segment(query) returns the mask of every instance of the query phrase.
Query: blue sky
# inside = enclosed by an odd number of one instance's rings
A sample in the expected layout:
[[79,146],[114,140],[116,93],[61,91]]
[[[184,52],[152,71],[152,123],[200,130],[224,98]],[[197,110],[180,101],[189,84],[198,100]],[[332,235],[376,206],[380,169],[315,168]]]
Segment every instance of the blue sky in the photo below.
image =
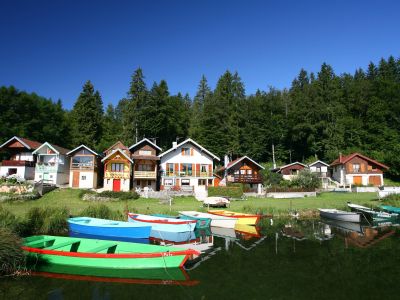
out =
[[86,80],[90,79],[101,94],[105,104],[111,103],[116,104],[127,92],[131,75],[138,66],[142,67],[149,88],[154,81],[167,80],[171,94],[179,92],[194,95],[202,73],[206,76],[212,89],[225,70],[238,71],[245,84],[247,94],[254,93],[257,88],[267,90],[270,85],[279,88],[289,87],[293,79],[302,67],[309,71],[317,72],[323,62],[331,63],[336,73],[352,72],[359,67],[365,68],[370,61],[378,62],[381,57],[400,56],[400,1],[250,1],[172,1],[30,1],[0,0],[0,85],[9,85],[56,100],[60,98],[66,108],[71,108]]

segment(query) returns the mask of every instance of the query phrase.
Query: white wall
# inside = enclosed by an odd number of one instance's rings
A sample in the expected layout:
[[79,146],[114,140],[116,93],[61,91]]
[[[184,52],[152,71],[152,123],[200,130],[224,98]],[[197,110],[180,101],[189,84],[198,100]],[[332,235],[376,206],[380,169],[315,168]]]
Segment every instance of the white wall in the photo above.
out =
[[[87,189],[93,188],[97,188],[97,173],[90,171],[71,171],[69,175],[69,185],[72,189],[73,185],[73,173],[75,172],[79,172],[79,184],[78,188]],[[86,179],[82,179],[83,176],[87,178]]]

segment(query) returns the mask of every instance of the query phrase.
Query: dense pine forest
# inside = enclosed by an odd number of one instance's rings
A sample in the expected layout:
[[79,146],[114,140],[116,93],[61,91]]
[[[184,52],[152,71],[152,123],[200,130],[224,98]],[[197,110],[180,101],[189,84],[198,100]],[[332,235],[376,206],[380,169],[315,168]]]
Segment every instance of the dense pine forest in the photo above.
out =
[[316,74],[301,70],[289,89],[279,90],[272,88],[268,90],[258,90],[254,95],[245,95],[245,85],[237,72],[226,71],[219,79],[213,91],[205,76],[201,77],[196,94],[193,99],[184,94],[170,95],[166,80],[155,83],[150,87],[146,86],[143,71],[139,68],[133,73],[127,95],[114,106],[110,104],[104,108],[101,95],[90,81],[86,82],[71,111],[63,109],[61,99],[56,102],[33,93],[29,94],[12,87],[0,87],[0,143],[15,135],[42,141],[46,141],[70,148],[83,143],[101,152],[119,139],[129,146],[139,137],[156,138],[157,144],[166,149],[178,138],[191,137],[217,155],[247,155],[261,162],[272,162],[272,145],[274,145],[276,160],[285,163],[296,161],[308,161],[316,158],[331,162],[340,152],[344,154],[357,151],[372,157],[390,166],[389,176],[400,178],[400,60],[392,57],[381,59],[377,65],[370,63],[366,70],[360,68],[352,74],[348,73],[337,75],[331,66],[324,63]]

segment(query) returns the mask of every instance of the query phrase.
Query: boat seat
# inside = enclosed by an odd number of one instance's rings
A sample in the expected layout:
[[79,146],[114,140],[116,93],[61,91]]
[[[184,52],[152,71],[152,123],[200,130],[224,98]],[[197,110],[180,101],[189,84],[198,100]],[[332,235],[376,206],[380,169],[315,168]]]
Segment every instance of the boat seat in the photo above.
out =
[[50,243],[55,241],[55,238],[51,238],[53,239],[47,239],[35,240],[28,243],[24,243],[24,246],[28,247],[37,248],[40,246],[50,242]]
[[93,253],[97,253],[107,249],[107,252],[108,254],[115,253],[116,248],[118,244],[116,243],[106,243],[108,244],[103,244],[95,248],[87,250],[84,251],[86,252]]
[[76,252],[78,248],[81,241],[79,240],[74,240],[72,241],[67,241],[62,243],[58,243],[54,245],[49,247],[43,248],[43,250],[53,250],[61,248],[67,246],[72,245],[70,252]]

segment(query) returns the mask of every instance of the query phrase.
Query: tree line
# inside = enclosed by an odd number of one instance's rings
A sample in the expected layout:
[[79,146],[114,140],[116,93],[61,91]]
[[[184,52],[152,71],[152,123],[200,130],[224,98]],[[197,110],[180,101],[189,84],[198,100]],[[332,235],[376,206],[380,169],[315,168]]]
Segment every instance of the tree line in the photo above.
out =
[[378,64],[370,63],[366,70],[359,68],[353,73],[336,74],[330,65],[323,63],[317,73],[301,70],[288,89],[257,90],[255,94],[246,95],[244,83],[237,72],[226,71],[218,80],[215,89],[211,89],[205,76],[201,77],[195,96],[191,99],[188,94],[171,95],[164,79],[150,87],[146,86],[143,70],[139,68],[133,73],[127,95],[114,106],[110,103],[104,110],[101,96],[90,81],[86,82],[71,111],[63,109],[61,99],[56,102],[12,87],[0,87],[0,137],[2,141],[14,135],[22,136],[40,141],[47,141],[70,148],[83,143],[101,152],[118,140],[130,145],[142,137],[154,138],[162,148],[168,149],[177,138],[191,137],[218,156],[228,154],[232,156],[247,155],[261,162],[271,162],[273,144],[277,161],[284,163],[312,160],[316,158],[330,162],[341,153],[361,152],[389,165],[391,177],[400,177],[400,60],[391,56],[386,59],[381,59]]

